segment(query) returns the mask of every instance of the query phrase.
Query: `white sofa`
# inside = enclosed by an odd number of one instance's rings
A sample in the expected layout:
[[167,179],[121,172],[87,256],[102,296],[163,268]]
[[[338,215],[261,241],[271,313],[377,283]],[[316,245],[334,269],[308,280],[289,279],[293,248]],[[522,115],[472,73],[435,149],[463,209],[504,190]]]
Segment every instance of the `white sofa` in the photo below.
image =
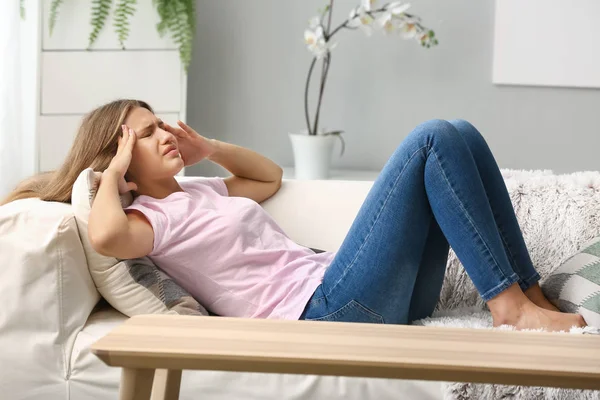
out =
[[[106,366],[89,352],[89,346],[127,318],[105,304],[97,307],[100,297],[90,277],[71,207],[65,204],[42,202],[36,199],[28,199],[0,207],[0,382],[0,399],[89,400],[117,399],[120,370]],[[182,381],[181,399],[414,399],[517,398],[533,398],[525,390],[503,387],[488,389],[477,385],[400,380],[208,371],[198,372],[184,371]],[[597,235],[600,225],[600,173],[575,174],[571,176],[554,176],[549,172],[526,172],[504,171],[504,176],[533,260],[543,277],[577,250],[578,246]],[[262,205],[293,239],[308,247],[336,250],[342,242],[373,182],[351,181],[307,181],[285,180],[280,191]],[[482,310],[483,304],[452,252],[439,305],[446,309],[472,305]],[[577,398],[579,393],[548,392],[546,398]]]
[[[0,370],[0,399],[12,400],[29,399],[58,400],[108,400],[117,398],[120,370],[105,365],[89,351],[89,346],[127,318],[101,301],[90,275],[70,205],[26,199],[0,207]],[[427,382],[358,378],[224,372],[216,371],[193,372],[185,370],[182,380],[181,399],[307,399],[388,399],[441,399],[441,384],[434,382]],[[263,204],[290,236],[303,245],[335,251],[341,243],[372,183],[351,181],[306,181],[286,180],[278,194]]]

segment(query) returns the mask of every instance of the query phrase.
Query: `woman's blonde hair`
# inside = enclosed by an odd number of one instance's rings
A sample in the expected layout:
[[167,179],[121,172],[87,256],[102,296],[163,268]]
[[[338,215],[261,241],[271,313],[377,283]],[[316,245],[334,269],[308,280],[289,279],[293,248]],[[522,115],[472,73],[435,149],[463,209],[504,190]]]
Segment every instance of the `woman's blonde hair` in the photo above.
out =
[[14,191],[7,196],[0,204],[1,205],[20,199],[36,197],[42,200],[70,203],[73,184],[83,170],[90,167],[95,171],[102,172],[108,167],[117,150],[119,136],[122,134],[121,126],[130,112],[137,107],[143,107],[153,112],[152,108],[145,102],[138,100],[117,100],[97,108],[84,117],[73,144],[62,166],[57,171],[44,172],[29,178],[20,183]]

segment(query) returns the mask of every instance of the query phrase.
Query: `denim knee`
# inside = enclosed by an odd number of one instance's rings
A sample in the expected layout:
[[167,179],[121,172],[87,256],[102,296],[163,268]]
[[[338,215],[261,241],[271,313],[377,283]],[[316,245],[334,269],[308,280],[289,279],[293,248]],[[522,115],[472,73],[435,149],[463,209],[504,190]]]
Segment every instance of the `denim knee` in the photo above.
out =
[[450,123],[458,130],[462,133],[475,133],[479,134],[478,130],[469,121],[462,119],[453,119],[448,121]]
[[431,148],[434,142],[438,142],[438,145],[458,141],[462,141],[461,136],[456,128],[448,121],[440,119],[431,119],[420,124],[413,130],[409,136],[409,138],[415,139],[422,143],[422,145]]
[[465,141],[469,146],[470,149],[474,149],[483,145],[483,146],[487,147],[487,143],[481,133],[469,122],[465,120],[461,119],[457,119],[449,121],[461,135]]

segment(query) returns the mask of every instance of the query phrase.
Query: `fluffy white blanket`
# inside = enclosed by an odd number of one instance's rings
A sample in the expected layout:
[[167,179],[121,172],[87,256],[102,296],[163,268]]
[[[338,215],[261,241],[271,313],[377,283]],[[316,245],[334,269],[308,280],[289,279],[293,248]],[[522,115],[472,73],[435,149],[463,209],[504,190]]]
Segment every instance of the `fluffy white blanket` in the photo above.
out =
[[[550,171],[528,171],[502,170],[508,190],[528,248],[535,266],[543,279],[565,260],[576,252],[581,245],[600,234],[600,172],[593,171],[559,175],[555,175]],[[491,317],[484,304],[454,253],[451,252],[437,313],[431,318],[417,322],[422,325],[484,328],[491,328],[492,324]],[[444,400],[484,399],[521,399],[525,400],[572,399],[600,400],[600,391],[588,391],[547,388],[460,383],[449,383],[444,385]],[[581,333],[580,329],[570,333]]]

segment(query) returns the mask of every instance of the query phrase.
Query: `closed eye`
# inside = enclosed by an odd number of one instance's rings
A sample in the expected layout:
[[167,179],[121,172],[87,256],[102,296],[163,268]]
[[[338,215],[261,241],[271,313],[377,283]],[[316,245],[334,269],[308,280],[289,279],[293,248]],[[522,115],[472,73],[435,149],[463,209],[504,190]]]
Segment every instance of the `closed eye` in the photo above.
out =
[[153,134],[156,129],[156,124],[152,123],[154,124],[150,125],[143,129],[142,134],[140,138],[145,138],[149,137]]
[[154,122],[143,129],[142,129],[140,138],[145,138],[149,137],[156,131],[157,127],[161,129],[164,129],[164,122],[160,119],[155,122]]

